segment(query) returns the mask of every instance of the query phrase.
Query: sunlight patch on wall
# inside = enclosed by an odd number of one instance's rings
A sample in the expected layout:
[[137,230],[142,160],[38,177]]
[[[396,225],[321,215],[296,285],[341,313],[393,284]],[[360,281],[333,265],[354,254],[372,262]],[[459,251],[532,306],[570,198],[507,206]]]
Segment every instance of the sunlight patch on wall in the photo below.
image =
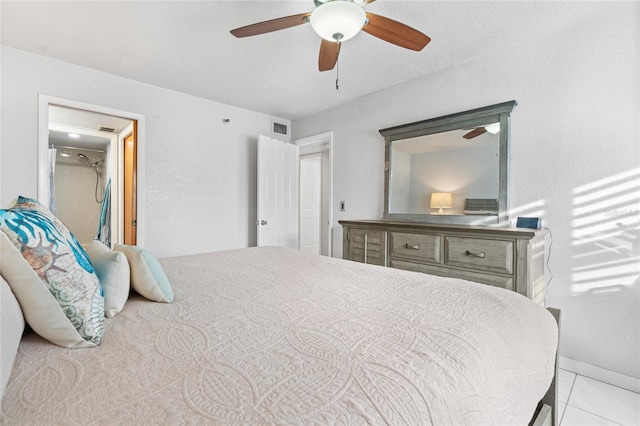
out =
[[637,260],[625,259],[625,260],[600,263],[575,268],[571,276],[571,280],[574,286],[574,290],[585,291],[595,288],[624,285],[632,285],[638,277],[638,269]]
[[573,265],[571,278],[573,294],[577,294],[596,290],[600,292],[607,289],[614,291],[622,286],[630,286],[637,285],[640,279],[640,169],[635,169],[584,185],[575,189],[573,193],[573,212],[571,236],[571,244],[574,248]]
[[[592,215],[602,212],[610,216],[612,215],[612,211],[617,207],[624,209],[637,200],[637,195],[632,192],[632,188],[626,189],[626,193],[614,194],[618,191],[622,191],[622,188],[616,188],[609,191],[603,191],[603,195],[601,197],[584,202],[577,201],[579,197],[574,198],[574,217],[578,217],[588,215],[588,219],[592,218]],[[636,187],[640,181],[636,182]]]
[[597,190],[608,187],[620,185],[621,181],[623,181],[627,179],[636,180],[640,177],[640,169],[634,169],[610,177],[604,178],[595,182],[583,185],[574,189],[574,194],[577,195],[582,194],[588,191]]

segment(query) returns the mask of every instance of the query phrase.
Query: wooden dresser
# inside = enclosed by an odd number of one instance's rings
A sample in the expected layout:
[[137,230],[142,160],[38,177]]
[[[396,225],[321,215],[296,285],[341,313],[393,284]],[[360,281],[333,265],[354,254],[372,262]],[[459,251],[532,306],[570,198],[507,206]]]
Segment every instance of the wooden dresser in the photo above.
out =
[[522,228],[509,228],[430,224],[376,220],[344,220],[339,222],[343,228],[343,259],[444,276],[460,278],[513,290],[543,305],[546,291],[544,272],[544,237],[547,231]]

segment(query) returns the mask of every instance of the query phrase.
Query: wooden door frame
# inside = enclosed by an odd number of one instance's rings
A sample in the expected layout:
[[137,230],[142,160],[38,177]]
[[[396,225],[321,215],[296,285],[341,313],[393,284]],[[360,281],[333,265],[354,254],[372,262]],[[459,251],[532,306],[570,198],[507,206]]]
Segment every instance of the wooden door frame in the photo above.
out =
[[[133,120],[131,128],[131,132],[125,132],[125,136],[120,139],[120,145],[123,160],[118,162],[123,164],[119,169],[122,175],[120,179],[122,194],[122,210],[117,213],[123,218],[118,220],[122,225],[122,235],[120,239],[124,244],[133,245],[137,244],[137,155],[137,121]],[[127,140],[133,136],[133,171],[132,180],[133,202],[132,210],[133,214],[129,218],[127,212],[127,174],[126,149]],[[133,227],[130,239],[127,239],[127,228]],[[126,220],[135,221],[136,226]]]
[[[38,142],[37,146],[38,158],[37,198],[44,205],[49,205],[48,164],[48,141],[49,105],[55,105],[125,118],[137,122],[137,222],[137,245],[144,245],[145,237],[145,224],[144,220],[146,208],[143,195],[145,190],[145,116],[137,113],[66,99],[43,94],[38,94]],[[123,195],[119,194],[118,200],[112,199],[112,209],[121,204]],[[117,144],[113,149],[118,149]]]

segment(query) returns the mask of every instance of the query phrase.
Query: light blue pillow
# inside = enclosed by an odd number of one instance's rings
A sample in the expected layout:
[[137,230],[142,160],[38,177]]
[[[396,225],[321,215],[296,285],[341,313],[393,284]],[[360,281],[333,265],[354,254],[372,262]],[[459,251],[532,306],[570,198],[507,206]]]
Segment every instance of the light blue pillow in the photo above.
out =
[[125,254],[121,252],[112,251],[111,249],[99,241],[94,240],[84,247],[90,258],[103,289],[104,296],[105,316],[109,318],[113,317],[123,310],[128,298],[130,287],[130,269]]
[[0,211],[0,272],[11,287],[22,308],[26,320],[35,331],[43,337],[61,346],[75,348],[96,346],[101,342],[104,332],[104,302],[100,285],[89,258],[71,232],[45,207],[35,201],[21,197],[13,208]]
[[157,259],[148,251],[138,246],[133,246],[121,244],[116,244],[112,250],[123,252],[127,258],[130,267],[131,287],[137,292],[146,298],[150,300],[158,302],[171,303],[174,299],[174,295],[169,281],[163,269]]

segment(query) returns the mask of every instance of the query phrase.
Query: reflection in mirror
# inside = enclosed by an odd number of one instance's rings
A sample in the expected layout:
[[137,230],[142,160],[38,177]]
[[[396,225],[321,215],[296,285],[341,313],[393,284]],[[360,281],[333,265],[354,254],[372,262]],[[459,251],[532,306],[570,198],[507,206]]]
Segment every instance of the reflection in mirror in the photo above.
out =
[[[389,187],[389,212],[403,214],[437,214],[460,215],[466,214],[497,215],[497,200],[499,196],[499,149],[500,145],[499,130],[499,123],[489,123],[470,129],[462,129],[394,141],[391,150],[391,169]],[[472,205],[465,208],[466,199],[482,199],[496,201],[494,209],[484,207],[480,211]],[[432,199],[432,195],[439,193],[450,194],[451,206],[447,201],[441,206],[438,201]],[[440,207],[444,207],[444,211],[440,212]]]
[[502,103],[380,130],[381,135],[385,138],[385,192],[384,219],[390,220],[450,224],[508,224],[508,190],[509,126],[510,114],[517,103],[512,101]]

